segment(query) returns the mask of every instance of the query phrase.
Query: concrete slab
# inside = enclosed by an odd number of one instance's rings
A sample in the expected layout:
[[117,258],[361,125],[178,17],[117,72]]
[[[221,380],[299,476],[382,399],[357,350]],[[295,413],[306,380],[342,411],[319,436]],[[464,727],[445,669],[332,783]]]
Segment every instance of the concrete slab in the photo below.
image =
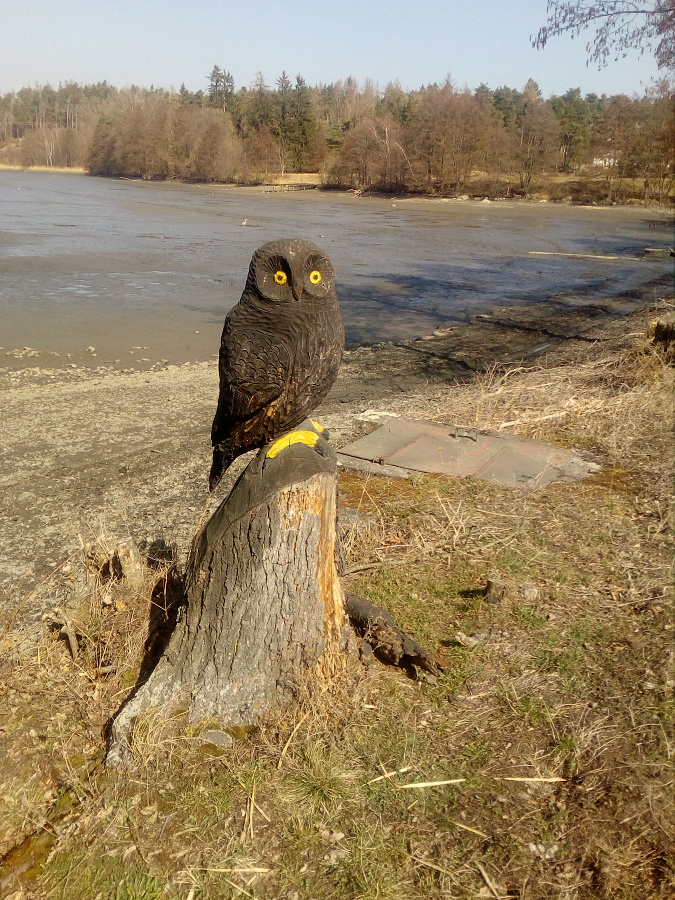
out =
[[369,462],[384,468],[393,466],[415,471],[464,477],[473,476],[486,481],[495,481],[509,486],[532,490],[555,481],[579,480],[598,470],[599,466],[584,459],[575,451],[557,447],[549,443],[491,432],[480,432],[455,426],[436,425],[428,422],[399,418],[388,422],[368,435],[341,449],[341,455]]
[[473,474],[492,459],[495,451],[489,440],[473,440],[426,434],[422,434],[404,447],[385,457],[388,464],[399,465],[418,471],[466,476]]
[[515,487],[519,486],[531,489],[544,486],[555,481],[569,480],[566,476],[566,466],[575,455],[572,451],[567,451],[542,442],[536,442],[536,446],[520,445],[511,444],[499,452],[474,474],[484,480],[491,480]]

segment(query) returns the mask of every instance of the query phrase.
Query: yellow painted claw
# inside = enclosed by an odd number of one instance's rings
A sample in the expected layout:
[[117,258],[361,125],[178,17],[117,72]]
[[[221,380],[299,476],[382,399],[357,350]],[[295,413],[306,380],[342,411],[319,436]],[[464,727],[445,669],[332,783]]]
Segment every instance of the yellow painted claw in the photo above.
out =
[[303,443],[313,448],[319,440],[320,435],[314,432],[307,430],[298,430],[285,435],[274,442],[266,453],[266,458],[274,458],[282,451],[292,445],[298,443]]
[[320,434],[325,430],[323,426],[317,421],[312,419],[310,419],[310,421],[313,426]]

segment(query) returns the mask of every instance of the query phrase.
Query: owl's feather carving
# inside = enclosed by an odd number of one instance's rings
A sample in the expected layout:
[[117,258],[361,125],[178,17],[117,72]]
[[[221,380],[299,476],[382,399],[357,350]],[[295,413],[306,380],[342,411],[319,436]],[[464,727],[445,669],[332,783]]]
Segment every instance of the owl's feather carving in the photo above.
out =
[[225,320],[219,355],[219,398],[211,434],[214,449],[209,484],[212,491],[234,458],[249,450],[258,448],[301,423],[329,391],[337,375],[343,352],[344,334],[334,282],[334,272],[331,262],[315,244],[300,239],[283,239],[264,244],[253,255],[244,292]]

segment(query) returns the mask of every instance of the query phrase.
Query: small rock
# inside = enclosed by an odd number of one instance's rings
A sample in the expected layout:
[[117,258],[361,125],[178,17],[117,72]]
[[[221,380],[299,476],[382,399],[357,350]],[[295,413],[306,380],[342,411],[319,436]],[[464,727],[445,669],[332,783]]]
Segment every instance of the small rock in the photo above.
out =
[[325,854],[323,858],[328,864],[333,866],[337,865],[339,861],[343,859],[349,855],[349,851],[342,849],[338,849],[336,848]]
[[518,593],[527,603],[533,603],[539,598],[539,590],[536,585],[528,584],[523,584],[518,587]]
[[338,523],[341,529],[347,530],[370,527],[373,523],[372,519],[358,510],[351,507],[343,506],[339,508]]
[[547,860],[553,858],[557,853],[559,849],[559,844],[554,844],[547,846],[541,843],[528,843],[527,847],[533,855],[541,859]]
[[226,732],[219,730],[205,730],[199,736],[200,742],[204,744],[212,744],[219,748],[225,749],[231,747],[234,742],[233,738]]
[[376,422],[383,418],[398,418],[400,414],[388,411],[382,411],[371,409],[367,409],[356,416],[357,421]]
[[457,631],[455,635],[457,642],[466,647],[471,649],[477,646],[481,642],[477,637],[469,636],[465,634],[461,631]]
[[372,646],[367,641],[361,641],[359,648],[359,657],[362,664],[367,667],[373,665],[376,661]]

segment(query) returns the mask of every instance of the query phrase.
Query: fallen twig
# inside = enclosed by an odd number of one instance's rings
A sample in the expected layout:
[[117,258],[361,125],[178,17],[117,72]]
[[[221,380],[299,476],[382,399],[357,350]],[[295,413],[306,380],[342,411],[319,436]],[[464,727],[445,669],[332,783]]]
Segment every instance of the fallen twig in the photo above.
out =
[[54,608],[51,612],[43,616],[43,620],[47,620],[54,629],[58,628],[60,633],[66,640],[73,661],[77,660],[79,653],[76,628],[73,623],[60,608]]
[[613,260],[635,260],[642,259],[642,257],[596,254],[567,253],[567,252],[544,251],[527,251],[531,255],[554,256],[569,258],[585,258]]
[[255,874],[268,873],[273,870],[268,868],[256,867],[191,867],[191,869],[210,872],[221,873],[229,872],[239,874]]
[[456,883],[455,875],[449,871],[439,866],[422,859],[411,854],[410,858],[419,864],[432,869],[448,876]]
[[281,768],[282,763],[292,739],[303,723],[308,717],[310,715],[310,711],[309,711],[303,715],[292,731],[283,748],[279,759],[277,765],[277,769]]
[[484,880],[487,886],[497,900],[502,900],[502,895],[500,895],[486,871],[482,865],[477,861],[474,862]]
[[449,820],[452,824],[461,829],[468,831],[484,838],[488,838],[488,835],[476,829],[459,822],[455,820]]
[[397,785],[397,787],[401,789],[420,788],[425,788],[453,784],[457,784],[466,781],[465,777],[457,779],[445,780],[430,782],[416,782],[403,785]]
[[493,776],[493,780],[533,783],[550,783],[565,782],[567,779],[558,776],[544,777],[527,777],[505,776]]
[[385,772],[385,774],[379,776],[365,783],[368,785],[375,783],[379,781],[393,777],[395,775],[404,773],[410,771],[412,768],[412,766],[405,766],[403,768],[389,772]]

